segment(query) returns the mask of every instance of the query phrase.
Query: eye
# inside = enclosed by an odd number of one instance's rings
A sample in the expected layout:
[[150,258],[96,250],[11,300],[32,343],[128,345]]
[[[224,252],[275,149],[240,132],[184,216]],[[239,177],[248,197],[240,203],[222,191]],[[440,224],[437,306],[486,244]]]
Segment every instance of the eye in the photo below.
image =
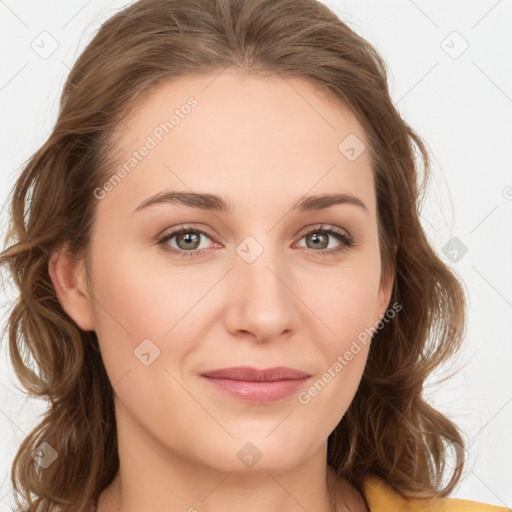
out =
[[[164,249],[182,256],[189,256],[200,255],[206,252],[204,248],[199,249],[199,245],[201,244],[201,237],[211,238],[208,233],[198,228],[188,227],[182,225],[181,229],[177,229],[165,235],[158,240],[158,244],[162,245]],[[172,239],[176,239],[176,243],[179,247],[174,247],[168,244]]]
[[[314,252],[321,254],[334,255],[355,245],[355,242],[352,236],[345,231],[333,226],[317,225],[306,233],[301,239],[306,239],[306,246],[309,248],[315,248]],[[339,243],[339,245],[333,248],[329,248],[329,238],[335,238]]]
[[[312,251],[320,254],[333,255],[356,245],[352,236],[342,229],[332,226],[317,225],[305,233],[300,240],[307,239],[306,247],[314,249]],[[197,228],[182,225],[181,228],[174,230],[158,239],[158,243],[166,250],[178,255],[186,257],[203,255],[209,248],[201,247],[201,238],[204,237],[211,240],[212,236],[205,231]],[[329,238],[334,238],[340,243],[333,248],[329,246]],[[175,239],[175,245],[169,243]]]

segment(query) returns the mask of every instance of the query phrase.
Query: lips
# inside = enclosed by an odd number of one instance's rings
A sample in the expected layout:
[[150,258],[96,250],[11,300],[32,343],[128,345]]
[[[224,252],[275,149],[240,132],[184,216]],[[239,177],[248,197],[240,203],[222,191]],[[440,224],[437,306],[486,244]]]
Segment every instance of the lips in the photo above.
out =
[[255,382],[271,382],[285,380],[297,380],[309,377],[310,375],[302,371],[286,367],[275,367],[261,370],[247,366],[241,366],[237,367],[233,367],[216,370],[201,374],[206,377],[217,378],[221,378],[240,381]]
[[202,374],[206,382],[212,385],[214,389],[237,399],[255,404],[267,404],[287,397],[299,391],[310,375],[299,370],[285,367],[276,367],[260,370],[250,367],[234,367],[216,370]]

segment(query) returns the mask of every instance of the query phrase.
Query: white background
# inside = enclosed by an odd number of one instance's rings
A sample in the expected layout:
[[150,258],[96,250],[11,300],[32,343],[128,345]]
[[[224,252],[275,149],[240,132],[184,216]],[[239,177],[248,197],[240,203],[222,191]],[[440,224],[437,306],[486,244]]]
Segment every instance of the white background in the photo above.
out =
[[[508,0],[462,1],[354,0],[326,2],[349,26],[372,43],[388,63],[390,90],[403,118],[425,139],[434,157],[432,182],[422,213],[422,221],[435,249],[462,279],[469,296],[467,333],[464,350],[455,362],[443,368],[425,391],[432,402],[465,429],[469,461],[463,481],[452,496],[512,507],[512,365],[511,320],[512,314],[511,244],[512,176],[511,168],[512,124],[512,3]],[[123,1],[77,0],[26,1],[2,0],[0,4],[1,43],[0,90],[1,118],[0,215],[3,241],[8,193],[22,166],[45,140],[56,120],[60,93],[69,69],[101,23],[124,5]],[[23,396],[7,363],[4,335],[0,355],[0,512],[10,511],[10,463],[21,440],[36,423],[38,414],[44,412],[44,403]],[[31,48],[40,41],[44,30],[59,44],[55,52],[44,59]],[[456,262],[442,252],[444,245],[455,236],[467,247],[467,253]],[[1,326],[5,327],[8,300],[13,294],[8,282],[2,295]],[[446,382],[435,382],[458,367],[460,371]]]

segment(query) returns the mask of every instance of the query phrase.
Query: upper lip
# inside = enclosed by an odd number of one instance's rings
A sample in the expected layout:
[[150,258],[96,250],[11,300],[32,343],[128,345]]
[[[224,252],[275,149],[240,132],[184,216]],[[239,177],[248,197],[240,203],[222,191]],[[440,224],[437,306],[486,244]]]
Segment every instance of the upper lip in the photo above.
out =
[[232,380],[260,382],[270,382],[282,380],[296,380],[303,379],[310,376],[310,375],[302,371],[286,367],[275,367],[264,369],[259,369],[248,366],[240,366],[236,367],[230,367],[202,373],[202,376],[216,378],[224,378]]

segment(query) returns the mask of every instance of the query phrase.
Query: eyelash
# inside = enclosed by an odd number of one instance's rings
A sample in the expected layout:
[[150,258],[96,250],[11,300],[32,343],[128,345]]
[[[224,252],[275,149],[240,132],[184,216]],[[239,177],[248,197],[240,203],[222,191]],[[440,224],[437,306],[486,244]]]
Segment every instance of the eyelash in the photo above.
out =
[[[327,249],[316,251],[312,249],[315,253],[329,256],[333,256],[337,255],[343,251],[355,246],[356,244],[352,236],[343,231],[331,226],[318,225],[304,234],[299,240],[312,233],[318,233],[327,234],[335,237],[338,241],[342,242],[340,246],[334,249]],[[175,249],[167,244],[167,242],[182,232],[192,232],[199,233],[211,239],[214,239],[210,234],[203,230],[189,226],[180,226],[182,227],[164,235],[158,239],[158,244],[162,245],[163,249],[179,256],[184,257],[201,256],[209,249],[193,250],[187,251]]]

